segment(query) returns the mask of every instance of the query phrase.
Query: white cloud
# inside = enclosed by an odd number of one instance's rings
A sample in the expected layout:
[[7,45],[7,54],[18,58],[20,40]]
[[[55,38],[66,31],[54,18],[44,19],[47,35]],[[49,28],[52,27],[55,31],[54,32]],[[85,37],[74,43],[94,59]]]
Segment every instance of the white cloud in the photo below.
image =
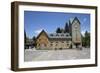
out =
[[80,32],[82,33],[81,34],[84,36],[85,34],[85,30]]
[[34,31],[36,35],[40,33],[43,29],[39,29]]

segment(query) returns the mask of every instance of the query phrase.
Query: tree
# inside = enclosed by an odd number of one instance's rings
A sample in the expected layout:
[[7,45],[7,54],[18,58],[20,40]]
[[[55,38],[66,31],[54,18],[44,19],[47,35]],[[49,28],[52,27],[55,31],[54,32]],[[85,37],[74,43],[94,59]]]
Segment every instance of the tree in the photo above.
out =
[[36,37],[34,35],[32,39],[33,41],[33,45],[35,48],[36,44]]
[[29,37],[27,37],[26,32],[25,30],[24,32],[24,39],[26,41],[24,41],[26,44],[27,40],[29,40]]
[[90,45],[90,34],[87,30],[85,33],[85,42],[86,40],[85,44],[86,42],[86,47],[89,47]]
[[26,43],[26,31],[24,29],[24,41],[25,39],[24,43]]
[[67,22],[65,25],[64,33],[69,33],[69,27]]
[[60,29],[62,34],[63,32],[64,34],[64,29],[63,28]]
[[33,39],[34,42],[36,39],[36,37],[34,35],[32,39]]
[[59,27],[56,29],[56,33],[61,33],[61,29]]
[[29,41],[29,37],[27,37],[26,32],[24,29],[24,46],[26,50],[28,48],[27,43]]
[[87,30],[84,35],[83,37],[82,35],[82,45],[85,47],[90,47],[90,34]]
[[86,47],[84,46],[86,46],[85,41],[85,36],[82,35],[82,46]]
[[24,46],[26,50],[26,44],[27,40],[26,31],[24,29]]

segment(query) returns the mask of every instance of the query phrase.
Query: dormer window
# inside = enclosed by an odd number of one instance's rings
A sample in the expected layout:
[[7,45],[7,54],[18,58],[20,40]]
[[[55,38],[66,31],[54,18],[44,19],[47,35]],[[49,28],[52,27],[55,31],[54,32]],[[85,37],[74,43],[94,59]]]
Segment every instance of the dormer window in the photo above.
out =
[[58,43],[57,41],[56,43]]
[[65,35],[68,36],[68,34]]
[[52,36],[53,36],[53,34],[49,34]]
[[41,41],[41,39],[38,40]]
[[56,36],[59,36],[57,33]]
[[61,42],[64,43],[64,41]]
[[63,36],[64,36],[64,34],[60,35]]

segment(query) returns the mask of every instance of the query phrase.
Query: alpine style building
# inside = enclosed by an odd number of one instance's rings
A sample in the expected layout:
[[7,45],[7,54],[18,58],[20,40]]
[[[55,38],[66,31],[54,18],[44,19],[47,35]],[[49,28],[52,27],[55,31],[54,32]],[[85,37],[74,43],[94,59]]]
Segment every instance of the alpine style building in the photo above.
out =
[[46,49],[44,50],[48,49],[46,50],[56,49],[54,50],[58,49],[62,49],[73,48],[81,48],[82,46],[81,32],[80,28],[81,30],[80,26],[81,24],[78,18],[76,17],[74,18],[69,20],[69,32],[63,33],[65,32],[59,33],[51,33],[51,34],[46,32],[45,30],[42,30],[38,36],[37,35],[36,42],[36,48],[41,49]]

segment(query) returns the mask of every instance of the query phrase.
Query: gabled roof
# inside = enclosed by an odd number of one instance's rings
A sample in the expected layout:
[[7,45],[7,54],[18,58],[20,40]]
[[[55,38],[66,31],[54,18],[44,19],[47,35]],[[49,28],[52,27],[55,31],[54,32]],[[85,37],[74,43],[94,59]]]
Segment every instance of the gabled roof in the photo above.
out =
[[70,18],[69,23],[73,24],[73,23],[76,19],[79,23],[80,25],[80,22],[78,18],[76,17],[74,18]]
[[47,37],[48,37],[47,33],[43,30],[39,33],[39,34],[36,39],[38,39],[43,32]]
[[67,39],[71,38],[71,37],[69,33],[54,33],[48,34],[43,30],[42,30],[39,35],[38,35],[36,39],[38,39],[42,33],[44,33],[48,39]]
[[71,33],[71,31],[73,22],[76,20],[79,22],[80,25],[80,22],[78,18],[76,17],[74,18],[70,18],[69,23],[69,28]]
[[80,25],[80,22],[78,18],[76,17],[75,17],[72,22],[72,25],[74,21],[77,20],[79,23]]

